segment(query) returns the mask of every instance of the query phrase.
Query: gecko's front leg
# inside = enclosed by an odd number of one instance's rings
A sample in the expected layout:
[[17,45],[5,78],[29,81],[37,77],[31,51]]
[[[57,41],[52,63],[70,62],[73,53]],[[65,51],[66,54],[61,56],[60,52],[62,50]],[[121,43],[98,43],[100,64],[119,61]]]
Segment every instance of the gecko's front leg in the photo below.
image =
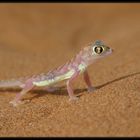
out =
[[69,98],[70,101],[75,100],[77,100],[79,98],[75,96],[72,88],[72,82],[79,74],[79,72],[75,72],[73,76],[68,80],[66,84],[67,84],[67,89],[70,99]]
[[90,92],[90,93],[94,91],[95,89],[96,88],[92,86],[88,73],[88,71],[86,69],[83,74],[86,85],[87,83],[88,88],[88,92]]

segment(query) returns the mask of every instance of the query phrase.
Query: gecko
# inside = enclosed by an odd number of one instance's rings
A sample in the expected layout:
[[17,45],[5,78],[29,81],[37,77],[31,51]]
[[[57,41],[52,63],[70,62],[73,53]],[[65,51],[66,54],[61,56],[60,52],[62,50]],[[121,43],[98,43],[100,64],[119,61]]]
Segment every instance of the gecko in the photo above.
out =
[[96,42],[92,42],[88,44],[74,57],[70,60],[65,63],[65,64],[58,67],[52,70],[47,73],[43,73],[29,77],[20,78],[16,79],[0,81],[0,88],[14,87],[20,87],[22,90],[17,94],[13,100],[9,102],[9,103],[13,105],[14,107],[24,103],[25,101],[22,100],[22,99],[24,95],[35,87],[46,87],[46,90],[51,91],[55,90],[55,85],[60,82],[63,81],[66,83],[67,91],[69,96],[69,100],[71,101],[73,100],[77,100],[78,98],[74,93],[72,86],[72,82],[81,74],[83,74],[83,78],[88,88],[89,93],[90,92],[92,92],[96,89],[92,86],[91,82],[87,69],[87,67],[97,60],[106,56],[112,53],[113,51],[113,49],[112,49],[106,45],[101,41],[99,40],[94,41]]

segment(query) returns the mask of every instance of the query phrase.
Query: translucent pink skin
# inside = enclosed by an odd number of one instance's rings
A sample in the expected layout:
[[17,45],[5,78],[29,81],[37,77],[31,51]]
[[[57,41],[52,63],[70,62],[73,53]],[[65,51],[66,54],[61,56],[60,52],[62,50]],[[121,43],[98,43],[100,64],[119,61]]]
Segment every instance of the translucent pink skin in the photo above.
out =
[[[18,86],[22,87],[22,91],[16,95],[15,99],[14,100],[10,102],[11,104],[12,102],[13,106],[17,106],[17,105],[25,102],[21,101],[22,97],[29,91],[35,87],[36,86],[32,83],[35,82],[39,82],[45,80],[53,79],[58,76],[63,75],[69,71],[70,70],[74,70],[74,73],[70,78],[66,79],[66,83],[67,89],[70,99],[71,100],[75,100],[79,98],[75,96],[72,87],[72,83],[79,75],[79,74],[83,73],[84,79],[85,82],[88,88],[88,91],[91,92],[94,90],[94,86],[93,88],[87,71],[86,68],[96,60],[97,60],[112,53],[112,49],[108,48],[110,49],[104,53],[105,54],[95,56],[95,54],[93,54],[93,48],[96,44],[92,43],[79,52],[75,57],[65,64],[52,71],[51,71],[46,74],[35,75],[30,78],[22,78],[18,80],[8,81],[5,82],[5,81],[0,82],[0,87],[9,87]],[[84,71],[81,72],[78,67],[80,64],[84,64],[86,66]],[[48,86],[45,88],[48,88],[48,91],[53,91],[54,89]],[[101,45],[103,44],[101,41]],[[61,78],[61,80],[59,82],[63,80]]]

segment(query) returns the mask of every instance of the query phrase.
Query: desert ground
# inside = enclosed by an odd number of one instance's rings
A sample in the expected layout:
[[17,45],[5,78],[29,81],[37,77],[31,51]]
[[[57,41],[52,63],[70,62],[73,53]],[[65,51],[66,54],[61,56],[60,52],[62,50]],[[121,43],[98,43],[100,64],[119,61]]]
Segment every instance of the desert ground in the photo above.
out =
[[97,89],[93,92],[88,94],[86,85],[81,74],[73,83],[73,88],[76,94],[80,94],[81,95],[76,102],[70,102],[66,87],[64,87],[59,90],[52,92],[48,92],[42,89],[38,89],[31,91],[23,97],[23,100],[30,100],[30,102],[16,107],[14,107],[9,103],[16,95],[20,90],[19,88],[5,89],[0,89],[0,137],[24,137],[28,136],[35,137],[57,137],[62,136],[67,137],[84,136],[88,137],[103,136],[140,136],[140,50],[140,3],[135,4],[123,3],[80,3],[58,3],[10,4],[0,3],[0,79],[2,80],[15,79],[21,77],[29,76],[40,73],[46,73],[54,68],[59,66],[65,63],[73,57],[83,48],[89,43],[99,39],[112,48],[115,51],[109,56],[100,60],[89,66],[88,71],[93,85]]

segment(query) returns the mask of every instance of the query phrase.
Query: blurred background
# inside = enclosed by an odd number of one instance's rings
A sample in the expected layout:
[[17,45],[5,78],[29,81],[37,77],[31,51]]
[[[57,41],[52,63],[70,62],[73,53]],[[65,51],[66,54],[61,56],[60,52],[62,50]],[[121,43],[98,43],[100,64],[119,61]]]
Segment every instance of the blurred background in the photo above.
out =
[[[140,21],[140,4],[126,3],[119,4],[119,3],[112,4],[110,3],[92,3],[88,4],[84,3],[72,3],[68,4],[62,3],[54,4],[56,3],[52,3],[16,4],[8,4],[0,3],[0,51],[1,56],[0,63],[4,60],[5,64],[5,68],[3,66],[0,71],[8,71],[8,69],[12,76],[18,76],[17,72],[15,75],[15,70],[20,71],[22,66],[22,71],[18,75],[31,74],[34,70],[34,73],[47,69],[51,68],[51,65],[57,66],[60,64],[62,64],[68,60],[87,44],[98,39],[102,40],[106,44],[113,48],[116,52],[116,58],[117,56],[117,52],[119,52],[120,57],[124,57],[132,53],[136,46],[139,45],[138,40],[139,42],[140,28],[139,29]],[[123,52],[128,51],[128,53],[123,54],[122,50]],[[135,55],[137,55],[137,50]],[[8,65],[9,59],[10,63]]]

